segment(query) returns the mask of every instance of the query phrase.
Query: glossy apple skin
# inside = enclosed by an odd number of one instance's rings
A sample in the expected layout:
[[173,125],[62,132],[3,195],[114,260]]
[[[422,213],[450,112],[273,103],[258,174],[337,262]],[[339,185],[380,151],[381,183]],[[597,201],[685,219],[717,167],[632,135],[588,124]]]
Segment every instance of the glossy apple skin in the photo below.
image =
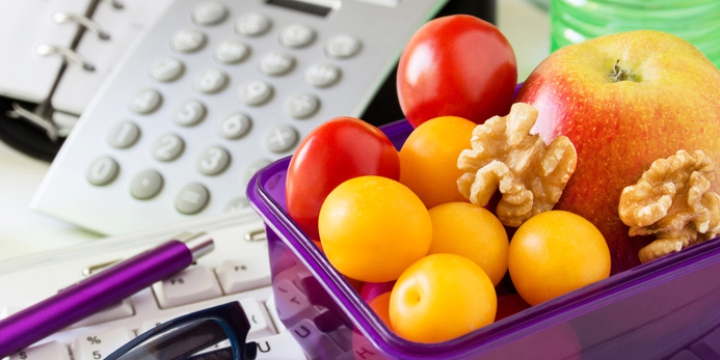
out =
[[[689,151],[701,149],[718,165],[720,161],[720,72],[709,60],[690,44],[670,34],[643,30],[602,37],[560,49],[544,60],[528,78],[519,91],[516,101],[532,104],[540,111],[533,131],[540,134],[547,144],[559,135],[565,135],[573,142],[578,154],[577,167],[555,208],[571,211],[593,222],[604,235],[611,251],[612,261],[612,274],[626,270],[639,264],[638,251],[653,239],[628,236],[629,227],[620,221],[617,210],[622,189],[635,183],[654,160],[667,157],[682,149]],[[620,66],[640,78],[616,82],[610,76],[617,61]],[[718,177],[713,182],[713,191],[720,190]]]

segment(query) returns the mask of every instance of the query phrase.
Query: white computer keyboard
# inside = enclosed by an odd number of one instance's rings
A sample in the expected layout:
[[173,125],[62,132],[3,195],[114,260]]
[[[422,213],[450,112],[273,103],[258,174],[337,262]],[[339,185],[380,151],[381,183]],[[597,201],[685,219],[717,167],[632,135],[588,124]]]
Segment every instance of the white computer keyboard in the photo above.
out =
[[83,279],[86,273],[106,263],[130,257],[170,239],[175,234],[185,231],[204,231],[210,234],[215,243],[215,249],[179,274],[145,289],[116,305],[81,321],[4,360],[95,360],[103,358],[134,337],[160,323],[193,311],[233,301],[239,301],[252,325],[247,339],[258,343],[257,359],[307,359],[301,348],[277,317],[271,286],[271,276],[263,223],[252,211],[243,211],[186,224],[181,227],[169,227],[128,235],[109,238],[88,245],[7,261],[0,265],[0,320],[54,294],[59,290]]

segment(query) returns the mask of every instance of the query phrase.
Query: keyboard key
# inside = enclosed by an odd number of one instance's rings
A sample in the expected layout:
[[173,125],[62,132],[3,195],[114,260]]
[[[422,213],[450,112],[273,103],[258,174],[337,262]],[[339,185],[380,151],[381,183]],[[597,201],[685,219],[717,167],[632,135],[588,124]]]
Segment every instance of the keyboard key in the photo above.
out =
[[304,360],[308,359],[303,354],[303,350],[289,332],[285,332],[279,334],[265,337],[261,339],[254,340],[258,343],[258,348],[256,360]]
[[197,170],[206,175],[217,175],[224,171],[230,163],[230,152],[219,146],[212,146],[203,152],[198,160],[197,165]]
[[313,318],[319,314],[319,310],[310,303],[306,295],[299,290],[289,279],[276,278],[274,286],[276,290],[275,295],[279,297],[280,301],[276,299],[276,303],[280,305],[276,309],[279,318],[288,324],[292,324],[303,318]]
[[265,74],[273,76],[277,76],[285,74],[293,68],[295,64],[295,59],[292,55],[282,52],[272,52],[267,54],[261,59],[260,64],[260,70]]
[[688,350],[683,350],[675,354],[670,358],[667,360],[702,360],[690,351]]
[[184,64],[180,61],[176,59],[167,57],[158,60],[152,65],[150,73],[153,79],[162,82],[170,82],[176,80],[181,76],[184,71]]
[[70,355],[67,347],[59,342],[53,341],[28,348],[10,356],[8,360],[71,360]]
[[299,135],[295,128],[289,125],[280,125],[268,130],[265,136],[265,146],[271,151],[277,153],[282,153],[290,150],[295,146],[299,139]]
[[698,341],[691,345],[690,350],[701,358],[704,359],[720,359],[720,328],[716,328],[708,334]]
[[320,105],[319,100],[314,95],[306,93],[302,93],[298,94],[295,94],[289,97],[285,104],[285,111],[291,116],[298,119],[303,119],[308,117],[316,112]]
[[240,62],[246,59],[250,52],[250,47],[243,43],[237,40],[225,40],[216,48],[214,53],[215,59],[225,64],[235,64]]
[[310,85],[321,88],[330,86],[336,83],[339,79],[341,75],[341,70],[337,67],[331,64],[325,63],[318,63],[313,65],[306,71],[305,76],[306,80]]
[[219,129],[220,135],[227,139],[233,140],[238,139],[242,137],[247,134],[250,129],[252,125],[252,121],[248,115],[242,113],[238,113],[225,118],[221,123]]
[[210,194],[206,187],[198,183],[190,183],[182,188],[175,199],[175,208],[180,212],[187,215],[192,215],[198,213],[205,207],[209,200]]
[[216,93],[224,88],[228,81],[228,76],[224,73],[217,69],[211,68],[203,71],[196,79],[194,84],[196,89],[201,92],[207,94],[211,94]]
[[252,340],[255,338],[276,334],[276,332],[266,309],[263,304],[254,298],[244,298],[239,301],[250,323],[251,327],[248,334],[248,339]]
[[155,283],[152,287],[159,304],[161,308],[167,308],[192,303],[221,296],[222,292],[211,269],[204,266],[194,266],[183,271],[165,280]]
[[242,179],[244,185],[248,185],[252,177],[261,169],[271,164],[273,162],[268,159],[258,159],[246,167],[243,172]]
[[345,352],[333,339],[326,334],[320,331],[310,319],[303,319],[296,325],[289,329],[289,332],[294,333],[294,337],[301,339],[308,343],[315,344],[315,346],[307,350],[311,352],[308,354],[310,358],[337,358]]
[[301,25],[291,25],[281,31],[280,36],[280,42],[285,46],[292,48],[299,48],[304,47],[308,45],[313,42],[316,36],[315,31],[311,28],[307,26]]
[[182,105],[175,114],[174,118],[174,122],[179,125],[184,126],[192,126],[198,124],[204,118],[206,114],[206,110],[203,104],[196,100],[189,100]]
[[272,22],[267,16],[257,13],[248,13],[243,15],[236,21],[235,28],[236,32],[242,35],[251,36],[258,36],[263,34],[271,28]]
[[172,48],[179,52],[186,53],[196,52],[202,48],[207,40],[205,34],[196,30],[190,29],[185,29],[187,30],[182,30],[175,34],[171,42]]
[[199,4],[193,9],[192,18],[195,23],[199,25],[211,25],[216,24],[224,20],[228,14],[228,10],[226,6],[220,3],[212,1],[207,1]]
[[156,140],[152,147],[152,156],[159,161],[166,162],[174,160],[180,156],[184,149],[184,142],[182,138],[175,134],[165,134]]
[[271,295],[266,302],[265,305],[278,333],[286,332],[288,330],[278,316],[275,301],[274,295]]
[[130,105],[130,109],[134,112],[140,114],[149,114],[155,111],[160,105],[162,101],[162,95],[156,90],[152,89],[148,89],[139,93],[131,100]]
[[138,126],[131,121],[123,121],[112,128],[108,137],[108,141],[110,145],[116,148],[121,149],[127,148],[133,145],[138,139],[140,135],[140,130]]
[[242,86],[241,87],[238,95],[241,102],[247,105],[252,106],[257,106],[261,105],[265,103],[272,97],[273,93],[273,88],[268,84],[262,81],[258,80],[254,80]]
[[94,161],[88,170],[87,175],[87,179],[92,185],[100,186],[108,184],[114,180],[119,171],[119,167],[116,161],[110,157],[104,156]]
[[271,281],[271,275],[269,262],[266,257],[250,257],[246,258],[227,260],[221,263],[219,267],[216,269],[216,273],[223,290],[226,294],[230,294],[270,285]]
[[131,299],[128,298],[111,306],[106,309],[92,315],[72,325],[72,327],[80,327],[93,325],[133,316],[135,313]]
[[123,345],[131,340],[135,336],[132,332],[125,328],[113,328],[85,334],[76,338],[72,346],[72,351],[74,360],[95,360],[104,358]]
[[332,37],[327,43],[325,49],[327,55],[333,58],[347,58],[351,57],[355,55],[359,52],[361,46],[361,42],[356,38],[348,35],[340,34]]
[[225,207],[223,211],[226,212],[230,212],[239,211],[243,209],[245,209],[249,207],[249,201],[243,196],[239,196],[230,200]]
[[131,193],[136,199],[143,200],[150,199],[159,193],[163,185],[163,179],[159,172],[151,169],[143,171],[136,175],[131,184],[130,189]]

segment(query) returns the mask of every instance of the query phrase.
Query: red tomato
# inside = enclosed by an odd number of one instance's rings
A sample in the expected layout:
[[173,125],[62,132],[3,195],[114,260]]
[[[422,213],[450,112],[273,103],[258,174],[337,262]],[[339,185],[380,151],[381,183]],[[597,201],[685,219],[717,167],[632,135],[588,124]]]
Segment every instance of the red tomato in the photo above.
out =
[[430,119],[441,116],[456,116],[468,119],[479,124],[496,115],[505,115],[509,110],[517,80],[517,70],[515,54],[511,46],[499,29],[492,24],[476,17],[468,15],[451,15],[432,20],[417,30],[406,46],[401,56],[397,76],[397,91],[401,107],[409,122],[415,127]]
[[338,117],[318,126],[300,143],[289,165],[286,184],[286,197],[288,213],[306,233],[310,238],[318,239],[318,215],[324,199],[338,185],[346,180],[363,175],[376,175],[399,180],[399,158],[397,150],[383,132],[372,125],[354,117]]

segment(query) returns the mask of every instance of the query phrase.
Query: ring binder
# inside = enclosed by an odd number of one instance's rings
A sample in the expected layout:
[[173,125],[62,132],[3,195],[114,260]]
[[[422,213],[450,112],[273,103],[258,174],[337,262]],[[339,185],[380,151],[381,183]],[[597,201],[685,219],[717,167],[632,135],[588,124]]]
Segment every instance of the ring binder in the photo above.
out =
[[95,66],[84,59],[84,57],[75,51],[69,48],[44,44],[40,44],[36,49],[37,53],[42,56],[47,56],[55,54],[59,55],[63,57],[70,62],[74,62],[82,66],[82,68],[88,71],[95,71]]
[[105,40],[110,40],[110,35],[106,31],[102,29],[98,23],[85,16],[64,12],[58,12],[53,15],[53,21],[58,24],[62,24],[68,22],[74,22],[97,34],[100,39]]
[[58,130],[55,124],[49,120],[42,116],[30,111],[25,109],[18,104],[13,102],[12,106],[13,110],[9,111],[8,114],[9,117],[19,119],[23,119],[28,121],[44,130],[49,139],[54,142],[58,140]]
[[[63,122],[60,118],[79,117],[123,53],[148,24],[163,12],[171,0],[23,0],[6,2],[0,0],[0,43],[5,51],[0,52],[0,101],[4,107],[0,111],[0,121],[9,118],[18,120],[8,122],[33,134],[32,141],[53,144],[61,143],[57,139],[64,139],[71,130],[74,122]],[[23,142],[31,140],[17,140],[19,150],[28,153]],[[0,141],[10,137],[4,137],[7,128],[0,126]],[[13,102],[19,103],[20,108],[10,107]],[[42,160],[48,159],[43,151]],[[15,34],[29,34],[19,37]],[[55,153],[58,147],[52,146]]]
[[122,1],[116,0],[111,0],[111,5],[116,9],[122,9],[124,8],[124,4]]

